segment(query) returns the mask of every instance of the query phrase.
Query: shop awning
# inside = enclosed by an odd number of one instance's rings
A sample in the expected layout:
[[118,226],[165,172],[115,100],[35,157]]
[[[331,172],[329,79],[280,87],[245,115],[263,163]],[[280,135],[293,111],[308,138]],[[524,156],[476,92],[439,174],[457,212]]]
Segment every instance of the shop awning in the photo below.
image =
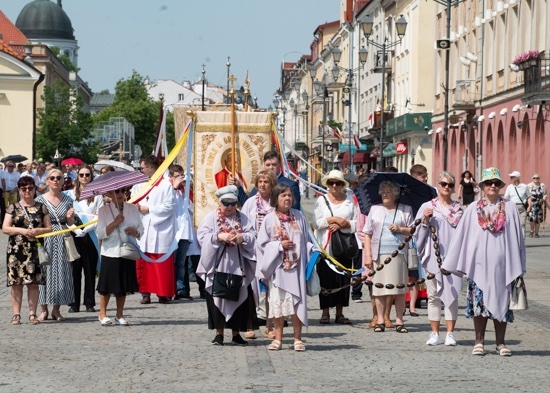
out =
[[[375,161],[375,158],[371,158],[371,156],[369,152],[363,151],[357,151],[353,156],[353,164],[361,164],[370,162]],[[349,151],[345,151],[341,162],[345,165],[349,165],[350,157]]]
[[396,143],[390,143],[383,149],[383,153],[384,157],[391,157],[397,155]]

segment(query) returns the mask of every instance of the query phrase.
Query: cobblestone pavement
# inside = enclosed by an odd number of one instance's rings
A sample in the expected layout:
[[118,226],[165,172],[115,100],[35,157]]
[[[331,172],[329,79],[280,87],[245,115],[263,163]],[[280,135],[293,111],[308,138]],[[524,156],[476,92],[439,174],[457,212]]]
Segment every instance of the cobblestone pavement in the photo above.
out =
[[[548,289],[549,275],[550,236],[537,239],[527,239],[528,267],[526,281],[530,297],[530,310],[515,313],[516,321],[508,325],[507,344],[513,352],[512,358],[499,357],[494,350],[494,331],[490,323],[487,335],[485,357],[471,356],[474,339],[473,322],[463,317],[464,295],[460,301],[460,314],[455,333],[458,343],[457,347],[429,347],[425,345],[429,332],[426,308],[419,309],[420,318],[405,317],[405,323],[410,329],[410,334],[397,334],[393,329],[379,334],[367,328],[371,316],[370,302],[352,303],[345,313],[353,322],[352,326],[334,325],[332,312],[330,325],[319,325],[318,299],[309,298],[309,316],[310,326],[304,334],[307,351],[299,354],[290,349],[292,342],[291,327],[285,329],[284,346],[280,352],[267,351],[268,340],[262,337],[251,341],[247,348],[227,344],[223,347],[209,345],[215,333],[207,329],[206,306],[203,300],[181,301],[166,305],[155,303],[145,306],[139,303],[139,295],[130,296],[127,301],[127,316],[132,326],[100,327],[97,313],[68,314],[66,306],[61,307],[67,322],[47,322],[34,327],[28,323],[25,294],[21,326],[11,326],[10,290],[5,285],[5,277],[0,278],[0,370],[0,391],[85,392],[97,391],[114,392],[164,391],[169,392],[318,392],[362,392],[380,390],[387,392],[439,391],[444,392],[465,391],[487,392],[504,391],[525,392],[540,391],[541,387],[550,385],[548,370],[550,353],[549,326],[550,297]],[[0,248],[5,256],[6,236],[0,235]],[[304,202],[306,211],[312,212],[312,199]],[[192,295],[198,296],[197,286],[192,283]],[[112,303],[108,315],[115,316]],[[230,333],[226,332],[226,342],[230,340]]]

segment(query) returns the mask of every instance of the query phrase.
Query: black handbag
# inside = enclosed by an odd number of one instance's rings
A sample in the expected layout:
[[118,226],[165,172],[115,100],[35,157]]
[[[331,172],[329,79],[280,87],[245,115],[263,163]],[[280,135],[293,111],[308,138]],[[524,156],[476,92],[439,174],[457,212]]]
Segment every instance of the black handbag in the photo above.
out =
[[[239,299],[240,290],[243,284],[244,276],[235,274],[216,271],[224,254],[226,246],[224,246],[216,261],[212,291],[212,296],[222,298],[227,300],[236,301]],[[243,268],[241,262],[241,256],[239,247],[237,247],[239,258],[239,265],[242,272]]]
[[[331,234],[331,253],[334,258],[339,259],[349,259],[347,260],[355,259],[359,254],[359,246],[356,237],[354,233],[347,233],[337,230]],[[326,197],[323,196],[330,212],[334,216],[333,212],[328,201]]]

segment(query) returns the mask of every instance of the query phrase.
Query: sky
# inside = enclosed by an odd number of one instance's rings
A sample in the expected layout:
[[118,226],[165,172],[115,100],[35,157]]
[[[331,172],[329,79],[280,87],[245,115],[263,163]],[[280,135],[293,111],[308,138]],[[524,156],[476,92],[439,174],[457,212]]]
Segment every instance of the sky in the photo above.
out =
[[[280,69],[282,61],[297,61],[302,54],[309,54],[314,31],[319,25],[339,19],[340,0],[103,0],[63,0],[63,8],[71,20],[79,48],[78,65],[81,69],[79,74],[95,93],[107,89],[112,93],[117,80],[130,77],[134,69],[143,76],[149,76],[151,80],[165,79],[198,81],[201,75],[202,64],[205,64],[207,81],[222,86],[227,86],[227,56],[231,57],[231,71],[237,78],[237,85],[242,85],[248,70],[252,95],[258,97],[258,104],[263,107],[269,106],[280,82]],[[14,24],[20,12],[31,0],[0,0],[0,8]]]

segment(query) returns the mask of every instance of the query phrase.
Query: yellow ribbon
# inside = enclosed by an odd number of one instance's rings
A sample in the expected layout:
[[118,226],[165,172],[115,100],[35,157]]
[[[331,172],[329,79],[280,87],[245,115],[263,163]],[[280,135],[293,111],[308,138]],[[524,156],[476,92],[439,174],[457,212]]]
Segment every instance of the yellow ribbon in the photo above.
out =
[[[181,150],[189,135],[191,121],[190,119],[186,126],[184,133],[178,142],[171,151],[164,161],[146,184],[140,191],[139,193],[128,201],[130,203],[137,199],[151,187],[165,172],[177,157],[180,150]],[[98,220],[97,219],[78,226],[39,235],[35,238],[41,238],[54,236],[74,231],[74,230],[83,228],[90,225],[96,224]]]

